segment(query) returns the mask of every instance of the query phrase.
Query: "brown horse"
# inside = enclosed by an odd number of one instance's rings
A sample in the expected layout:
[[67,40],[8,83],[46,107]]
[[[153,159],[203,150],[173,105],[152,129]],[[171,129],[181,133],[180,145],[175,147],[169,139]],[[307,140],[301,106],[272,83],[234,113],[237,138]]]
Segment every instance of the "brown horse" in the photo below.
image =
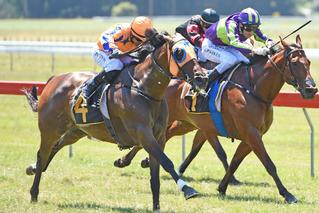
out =
[[[255,63],[248,70],[244,67],[235,72],[230,81],[230,86],[228,86],[222,97],[222,115],[229,137],[241,140],[228,169],[218,188],[220,194],[225,195],[227,187],[234,173],[244,158],[252,151],[256,154],[268,172],[273,178],[281,195],[285,198],[286,202],[291,203],[297,202],[297,200],[283,185],[277,174],[276,168],[269,156],[263,144],[262,136],[267,132],[271,125],[273,120],[273,111],[272,102],[278,94],[280,90],[285,82],[295,87],[301,94],[303,98],[308,99],[313,98],[318,90],[310,73],[310,62],[306,56],[302,47],[300,36],[296,36],[296,44],[288,45],[285,41],[281,40],[282,50],[268,59],[265,57],[258,57]],[[167,97],[168,102],[172,101],[170,109],[174,112],[174,119],[179,120],[170,125],[166,133],[167,137],[186,133],[195,129],[199,129],[195,137],[191,153],[183,163],[179,170],[182,174],[191,161],[196,155],[206,140],[218,142],[217,138],[218,132],[209,114],[196,114],[190,113],[185,109],[183,101],[179,98],[182,92],[184,82],[178,81],[172,81],[167,91]],[[132,152],[136,152],[139,148],[135,148]]]
[[[121,146],[130,147],[134,146],[143,147],[149,154],[150,159],[151,187],[153,198],[153,211],[158,211],[160,207],[159,202],[159,190],[160,186],[159,169],[159,164],[169,173],[184,193],[186,199],[196,196],[198,192],[186,184],[175,171],[173,163],[163,152],[165,141],[165,131],[167,127],[168,110],[164,95],[171,78],[171,65],[177,68],[177,74],[199,89],[204,89],[207,85],[207,79],[205,71],[198,63],[196,59],[188,41],[157,34],[154,30],[148,33],[151,43],[157,43],[157,47],[144,61],[137,65],[132,65],[124,69],[110,88],[107,94],[109,114]],[[39,192],[39,185],[42,172],[44,172],[55,155],[62,147],[75,143],[84,136],[89,136],[106,142],[117,143],[105,128],[103,123],[88,125],[77,125],[73,118],[71,104],[73,98],[77,90],[83,83],[95,74],[90,72],[79,72],[63,74],[50,78],[37,104],[27,93],[28,100],[35,106],[34,111],[38,111],[38,124],[41,135],[41,143],[37,155],[36,166],[30,165],[26,170],[28,175],[36,174],[30,192],[32,201],[37,201]],[[187,57],[180,67],[181,58],[179,53],[185,53]],[[185,48],[175,47],[182,43]],[[173,56],[173,51],[178,54]]]
[[[185,118],[185,109],[180,109],[180,105],[179,100],[183,89],[184,83],[176,79],[172,79],[166,91],[165,96],[166,100],[168,104],[169,112],[169,124],[166,133],[166,139],[167,141],[174,136],[183,135],[191,131],[198,129],[195,135],[191,153],[187,157],[178,170],[179,174],[182,175],[190,163],[196,156],[199,151],[206,140],[208,141],[214,150],[221,162],[226,172],[228,168],[227,156],[216,135],[212,133],[206,136],[205,132],[200,129],[193,124],[184,120]],[[114,161],[114,166],[121,168],[128,166],[137,153],[141,148],[135,146],[130,152],[121,158]],[[149,167],[149,159],[147,158],[141,161],[141,166],[145,168]],[[233,185],[238,185],[241,183],[233,176],[229,182]],[[208,63],[208,65],[206,64],[203,66],[211,67],[212,63]]]

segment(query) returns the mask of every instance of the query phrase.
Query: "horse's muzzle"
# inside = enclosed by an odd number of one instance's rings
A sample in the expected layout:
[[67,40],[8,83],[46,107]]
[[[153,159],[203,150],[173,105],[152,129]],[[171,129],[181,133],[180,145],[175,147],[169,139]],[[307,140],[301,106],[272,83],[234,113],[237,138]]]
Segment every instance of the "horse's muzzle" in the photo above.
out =
[[314,98],[315,94],[319,91],[318,90],[315,83],[313,79],[306,79],[304,83],[305,85],[305,87],[300,91],[303,98],[306,99],[310,99]]
[[200,91],[205,91],[205,90],[207,87],[208,83],[208,79],[207,75],[203,76],[204,75],[199,75],[195,74],[193,84],[195,88],[193,88],[197,91],[202,92]]

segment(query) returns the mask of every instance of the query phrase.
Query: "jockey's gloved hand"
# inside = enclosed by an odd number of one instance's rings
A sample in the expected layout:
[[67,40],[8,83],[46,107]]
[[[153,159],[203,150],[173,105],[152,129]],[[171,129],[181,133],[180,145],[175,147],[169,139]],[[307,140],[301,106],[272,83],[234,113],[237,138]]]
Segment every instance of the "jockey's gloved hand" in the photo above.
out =
[[265,47],[256,47],[258,48],[254,48],[252,51],[254,54],[259,55],[265,56],[270,52],[269,48]]
[[163,35],[157,33],[151,37],[150,40],[151,45],[155,47],[156,48],[158,48],[162,46],[166,41],[163,36]]
[[277,45],[275,45],[275,42],[271,40],[270,40],[268,41],[267,42],[267,46],[266,44],[267,48],[268,48],[273,52],[275,53],[279,51],[280,49],[281,48]]
[[121,54],[121,51],[118,49],[113,49],[112,54],[111,52],[110,58],[119,58]]

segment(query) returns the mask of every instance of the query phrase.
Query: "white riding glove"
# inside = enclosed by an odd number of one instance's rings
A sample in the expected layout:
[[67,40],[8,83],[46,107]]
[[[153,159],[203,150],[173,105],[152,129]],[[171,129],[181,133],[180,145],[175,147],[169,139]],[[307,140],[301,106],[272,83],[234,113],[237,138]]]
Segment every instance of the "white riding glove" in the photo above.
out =
[[269,52],[270,51],[269,48],[265,47],[257,47],[258,48],[254,48],[252,51],[253,53],[257,55],[261,55],[266,56]]
[[266,44],[267,48],[271,49],[270,48],[275,52],[277,52],[281,49],[280,48],[277,44],[276,46],[274,41],[267,41],[267,46]]

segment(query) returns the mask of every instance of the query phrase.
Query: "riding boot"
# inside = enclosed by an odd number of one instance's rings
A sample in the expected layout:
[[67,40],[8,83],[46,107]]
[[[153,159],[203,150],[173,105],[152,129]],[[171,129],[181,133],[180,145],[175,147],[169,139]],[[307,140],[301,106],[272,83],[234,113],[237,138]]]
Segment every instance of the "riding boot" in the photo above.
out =
[[88,100],[94,92],[102,83],[106,83],[109,84],[113,82],[116,77],[120,72],[119,70],[114,70],[106,72],[104,69],[103,71],[97,74],[97,75],[90,79],[86,82],[85,83],[82,89],[82,95],[84,99]]
[[212,82],[218,79],[221,75],[216,69],[213,69],[213,71],[212,69],[208,75],[208,82]]

